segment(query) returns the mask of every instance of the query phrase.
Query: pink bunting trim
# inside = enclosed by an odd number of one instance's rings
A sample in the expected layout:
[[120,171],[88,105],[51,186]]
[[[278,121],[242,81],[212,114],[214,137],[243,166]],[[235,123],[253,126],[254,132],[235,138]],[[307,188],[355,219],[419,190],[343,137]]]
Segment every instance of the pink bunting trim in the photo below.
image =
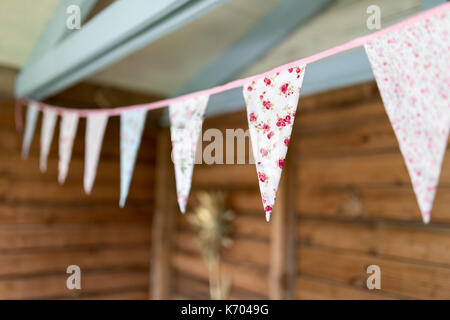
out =
[[[137,110],[152,110],[168,106],[171,104],[207,94],[208,96],[232,89],[243,86],[247,83],[281,71],[301,65],[306,65],[348,50],[363,46],[366,43],[386,34],[405,27],[418,21],[423,20],[437,13],[441,13],[450,10],[450,3],[446,3],[423,12],[396,24],[368,35],[357,38],[343,44],[308,57],[297,60],[278,67],[264,73],[233,81],[226,84],[208,89],[195,92],[170,99],[166,99],[150,103],[135,105],[106,109],[71,109],[40,103],[39,107],[41,110],[48,109],[52,109],[59,114],[69,111],[75,112],[81,117],[86,117],[91,114],[105,113],[109,116],[116,116],[128,111]],[[29,102],[34,100],[28,99],[24,99]]]

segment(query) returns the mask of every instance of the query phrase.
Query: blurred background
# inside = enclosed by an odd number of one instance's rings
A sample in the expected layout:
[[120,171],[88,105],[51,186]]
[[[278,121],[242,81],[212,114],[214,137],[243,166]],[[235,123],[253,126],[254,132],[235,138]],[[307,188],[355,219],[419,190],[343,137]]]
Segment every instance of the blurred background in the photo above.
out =
[[[57,183],[58,141],[54,137],[46,174],[39,173],[39,122],[28,160],[20,160],[22,135],[14,130],[14,96],[31,98],[66,107],[105,108],[153,101],[211,87],[258,73],[313,54],[375,31],[367,27],[368,6],[378,6],[383,28],[443,2],[427,0],[323,0],[317,1],[295,0],[171,0],[159,1],[129,0],[0,0],[0,299],[8,299],[376,299],[450,299],[450,158],[445,158],[430,225],[423,225],[410,180],[363,48],[352,50],[307,66],[294,130],[272,221],[265,223],[254,164],[216,165],[196,165],[187,215],[181,215],[177,207],[166,114],[164,109],[149,112],[126,207],[119,209],[119,117],[111,118],[106,131],[95,184],[90,197],[83,193],[84,119],[79,124],[67,181],[62,187]],[[241,88],[211,96],[203,129],[248,129]],[[367,290],[367,266],[378,265],[381,270],[381,290]],[[69,290],[66,285],[68,265],[81,267],[81,290]],[[69,28],[76,11],[67,10],[72,4],[80,8],[80,29]],[[206,223],[192,218],[206,211]]]

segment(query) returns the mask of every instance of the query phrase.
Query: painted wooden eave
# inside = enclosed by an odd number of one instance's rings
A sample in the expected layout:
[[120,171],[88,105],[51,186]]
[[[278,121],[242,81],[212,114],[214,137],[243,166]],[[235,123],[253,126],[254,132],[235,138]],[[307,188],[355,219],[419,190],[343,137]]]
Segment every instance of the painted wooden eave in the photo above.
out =
[[61,42],[51,50],[32,62],[21,71],[17,79],[15,93],[16,97],[31,97],[37,99],[43,99],[81,80],[92,73],[101,69],[184,25],[228,0],[136,0],[131,3],[125,0],[120,0],[113,3],[78,31]]

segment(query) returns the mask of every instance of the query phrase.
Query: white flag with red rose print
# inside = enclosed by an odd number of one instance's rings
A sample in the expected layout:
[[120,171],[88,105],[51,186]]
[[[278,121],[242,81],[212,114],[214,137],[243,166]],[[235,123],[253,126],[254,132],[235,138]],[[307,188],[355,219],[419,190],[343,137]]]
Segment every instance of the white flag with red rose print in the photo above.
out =
[[41,140],[40,163],[40,168],[41,172],[45,172],[47,168],[47,161],[50,148],[54,133],[54,129],[56,124],[57,116],[56,112],[52,110],[43,110],[43,116],[41,132]]
[[274,204],[281,174],[284,165],[291,134],[306,66],[298,66],[259,79],[247,84],[243,88],[244,97],[246,102],[250,136],[251,140],[265,215],[267,221],[269,221]]
[[84,189],[86,194],[90,194],[95,180],[100,153],[105,130],[108,119],[108,115],[105,113],[96,113],[88,115],[87,119],[87,123],[85,141],[85,157],[84,180]]
[[169,113],[171,125],[172,155],[172,159],[174,164],[176,181],[177,197],[181,212],[185,214],[187,200],[190,192],[192,176],[197,146],[209,97],[208,95],[204,95],[171,104],[169,107]]
[[61,117],[60,129],[59,142],[59,151],[58,174],[58,180],[60,184],[63,184],[66,178],[71,157],[74,138],[76,133],[79,117],[76,113],[72,112],[64,112]]
[[429,223],[431,211],[449,135],[450,119],[450,19],[448,11],[436,14],[430,18],[421,20],[368,42],[365,46],[387,114],[391,122],[407,167],[417,199],[424,223]]
[[38,116],[39,116],[39,110],[38,106],[36,102],[31,102],[28,106],[27,108],[26,117],[25,129],[23,138],[22,149],[22,158],[25,159],[29,156],[28,155],[32,139],[33,139],[34,134]]
[[120,117],[121,121],[120,138],[120,170],[121,174],[120,191],[120,199],[119,206],[124,207],[132,177],[137,153],[139,148],[142,134],[144,127],[147,111],[145,110],[136,110],[122,113]]

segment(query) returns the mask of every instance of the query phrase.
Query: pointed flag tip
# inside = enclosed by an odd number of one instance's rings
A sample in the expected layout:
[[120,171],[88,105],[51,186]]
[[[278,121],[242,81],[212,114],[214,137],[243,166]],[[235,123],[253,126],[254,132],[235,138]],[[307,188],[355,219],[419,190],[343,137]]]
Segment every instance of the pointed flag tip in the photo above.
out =
[[271,214],[270,212],[266,212],[265,214],[266,222],[270,222]]
[[185,203],[181,203],[180,201],[178,202],[181,213],[184,214],[186,213],[186,205]]
[[91,193],[91,189],[86,187],[84,188],[85,194],[89,196]]
[[424,225],[425,224],[429,224],[429,223],[431,219],[431,215],[428,211],[426,214],[425,212],[422,216]]

